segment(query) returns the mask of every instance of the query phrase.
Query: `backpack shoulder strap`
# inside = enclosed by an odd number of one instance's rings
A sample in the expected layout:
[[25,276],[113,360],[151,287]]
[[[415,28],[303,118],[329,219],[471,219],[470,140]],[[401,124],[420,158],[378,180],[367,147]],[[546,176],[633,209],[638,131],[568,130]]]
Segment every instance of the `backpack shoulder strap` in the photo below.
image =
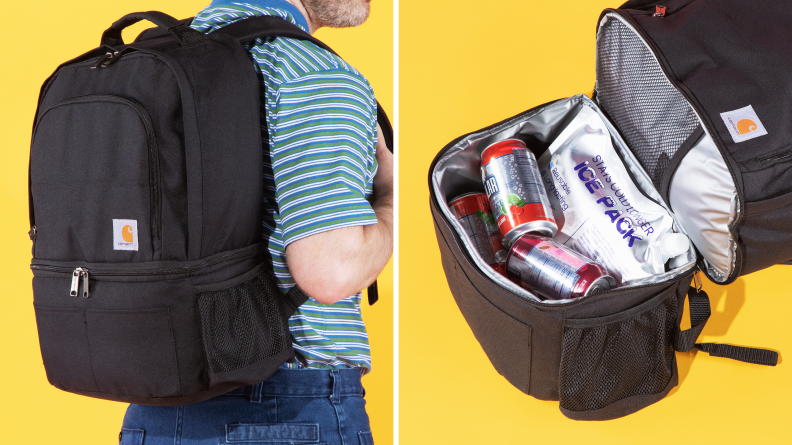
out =
[[[285,37],[309,41],[321,48],[338,55],[334,50],[318,39],[307,33],[297,26],[279,17],[273,16],[256,16],[236,21],[213,31],[212,34],[224,34],[236,39],[241,43],[259,38],[276,37]],[[379,103],[377,103],[377,117],[389,150],[393,153],[393,131],[389,119]]]
[[242,43],[259,38],[278,37],[286,37],[310,41],[320,47],[337,55],[332,49],[322,42],[292,23],[279,17],[273,16],[254,16],[233,22],[218,29],[212,32],[212,34],[223,34],[228,35]]
[[[241,43],[261,38],[276,37],[284,37],[298,39],[312,42],[317,46],[338,56],[338,54],[325,44],[295,25],[279,17],[271,16],[256,16],[236,21],[213,31],[213,34],[225,34],[237,40]],[[382,131],[382,136],[385,140],[388,149],[393,153],[393,130],[387,115],[379,103],[377,101],[377,119]],[[370,306],[378,300],[377,281],[368,287],[368,298]]]

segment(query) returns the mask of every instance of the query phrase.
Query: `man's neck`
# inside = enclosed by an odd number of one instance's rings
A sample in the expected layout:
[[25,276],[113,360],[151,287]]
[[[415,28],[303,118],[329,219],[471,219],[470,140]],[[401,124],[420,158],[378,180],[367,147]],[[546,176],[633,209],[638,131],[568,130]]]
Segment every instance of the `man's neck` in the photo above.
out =
[[302,0],[284,0],[296,7],[305,18],[309,26],[309,33],[312,34],[319,28],[312,19],[312,18],[303,4]]

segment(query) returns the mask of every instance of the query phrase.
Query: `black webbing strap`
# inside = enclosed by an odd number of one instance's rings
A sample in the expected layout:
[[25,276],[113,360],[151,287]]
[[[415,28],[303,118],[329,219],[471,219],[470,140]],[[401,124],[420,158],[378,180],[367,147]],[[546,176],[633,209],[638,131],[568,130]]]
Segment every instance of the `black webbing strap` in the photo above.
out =
[[368,293],[367,291],[369,305],[372,305],[378,301],[378,292],[377,281],[375,280],[368,288]]
[[676,335],[674,341],[674,349],[681,352],[688,352],[694,349],[708,353],[713,356],[722,357],[750,363],[771,366],[776,366],[778,358],[778,353],[770,350],[737,346],[727,344],[709,343],[695,343],[711,314],[710,302],[707,293],[701,290],[691,287],[688,292],[690,311],[691,328],[683,331],[677,326]]
[[749,363],[770,366],[776,366],[778,359],[778,352],[764,349],[735,346],[730,344],[708,343],[700,343],[695,345],[695,349],[701,351],[706,352],[712,356],[728,358]]
[[677,326],[674,349],[678,351],[683,352],[689,352],[694,348],[695,342],[702,331],[711,314],[709,298],[703,290],[698,292],[696,288],[690,287],[688,293],[688,297],[690,309],[690,314],[691,328],[683,331]]
[[[301,29],[297,26],[279,17],[271,16],[256,16],[239,20],[215,30],[212,34],[225,34],[243,43],[260,38],[277,37],[285,37],[309,41],[322,48],[334,54],[339,55],[324,43]],[[377,119],[382,131],[382,135],[389,150],[393,153],[393,130],[387,115],[381,105],[377,101]],[[377,281],[368,286],[368,301],[371,306],[378,300],[378,294]]]
[[291,310],[291,312],[289,315],[295,311],[304,303],[309,299],[308,295],[303,292],[296,284],[290,289],[284,297],[284,299],[287,305]]

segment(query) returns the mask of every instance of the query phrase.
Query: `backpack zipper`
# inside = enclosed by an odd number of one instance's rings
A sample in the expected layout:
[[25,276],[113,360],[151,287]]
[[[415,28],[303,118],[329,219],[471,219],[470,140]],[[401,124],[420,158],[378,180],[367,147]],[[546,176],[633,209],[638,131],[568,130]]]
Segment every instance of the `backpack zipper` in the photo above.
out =
[[79,292],[80,279],[82,276],[84,285],[83,288],[83,298],[89,298],[89,270],[86,268],[78,267],[73,271],[70,295],[73,297],[77,297]]
[[147,276],[175,276],[171,278],[179,278],[189,276],[195,272],[208,267],[234,260],[242,260],[255,257],[261,252],[260,245],[257,244],[213,258],[191,266],[169,268],[134,270],[110,269],[104,270],[95,268],[89,269],[83,266],[74,268],[47,264],[31,264],[30,269],[58,273],[71,274],[72,278],[70,290],[70,296],[75,297],[79,294],[80,281],[82,281],[84,299],[89,297],[89,273],[95,277],[124,277]]

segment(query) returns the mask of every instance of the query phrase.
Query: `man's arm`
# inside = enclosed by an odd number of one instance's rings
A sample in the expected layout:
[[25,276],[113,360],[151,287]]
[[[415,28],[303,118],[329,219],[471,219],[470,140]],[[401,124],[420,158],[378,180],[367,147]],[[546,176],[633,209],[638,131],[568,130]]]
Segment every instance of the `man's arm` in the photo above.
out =
[[374,181],[374,199],[372,206],[377,218],[377,224],[347,227],[321,232],[295,241],[287,246],[286,252],[290,273],[297,284],[306,294],[323,304],[331,304],[356,293],[370,285],[384,268],[392,254],[393,248],[393,155],[389,152],[381,135],[381,130],[377,124],[379,135],[376,153],[378,166]]

